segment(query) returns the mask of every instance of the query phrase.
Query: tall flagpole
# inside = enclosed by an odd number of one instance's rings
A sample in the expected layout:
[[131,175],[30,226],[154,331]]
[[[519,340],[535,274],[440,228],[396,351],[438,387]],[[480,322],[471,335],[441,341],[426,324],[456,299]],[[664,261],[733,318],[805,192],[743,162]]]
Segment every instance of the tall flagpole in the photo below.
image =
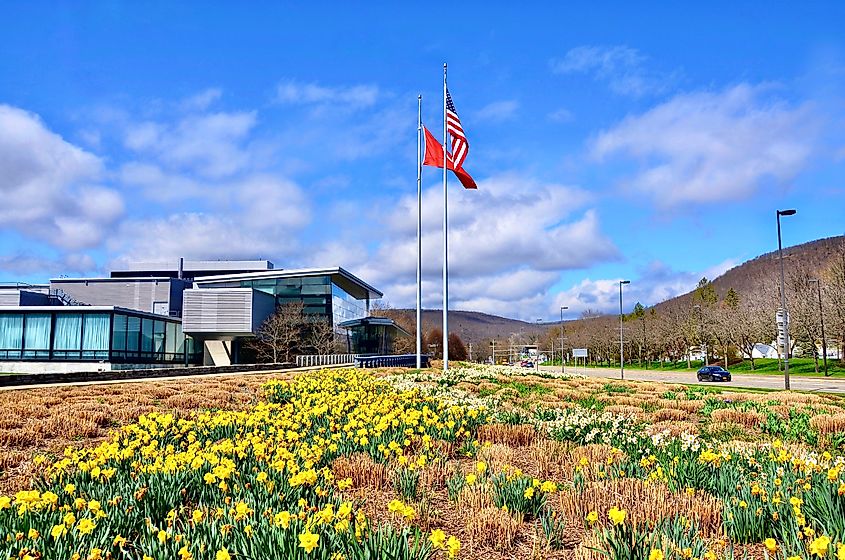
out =
[[417,199],[418,204],[417,213],[417,282],[416,305],[416,368],[421,369],[422,326],[421,315],[422,304],[421,299],[422,295],[421,286],[421,268],[422,264],[421,253],[421,221],[422,217],[421,204],[422,151],[422,131],[421,108],[421,95],[418,95],[418,155],[417,178]]
[[447,208],[448,204],[447,177],[447,165],[448,161],[447,138],[447,64],[443,64],[443,152],[444,156],[443,167],[443,304],[442,319],[443,342],[442,346],[443,352],[443,371],[448,371],[448,215]]

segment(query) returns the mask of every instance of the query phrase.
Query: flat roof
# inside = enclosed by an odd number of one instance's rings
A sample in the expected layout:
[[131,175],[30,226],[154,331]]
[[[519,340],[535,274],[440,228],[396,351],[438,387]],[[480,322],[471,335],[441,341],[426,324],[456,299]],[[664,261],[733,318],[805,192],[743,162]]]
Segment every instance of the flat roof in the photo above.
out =
[[[274,264],[268,260],[189,260],[185,259],[182,267],[185,272],[218,270],[222,272],[234,270],[254,270],[261,271],[274,269]],[[114,266],[111,272],[130,272],[135,271],[142,272],[168,270],[177,271],[179,267],[179,259],[159,261],[136,261]]]
[[61,306],[63,305],[56,305],[52,306],[6,306],[0,307],[0,312],[26,312],[30,311],[35,312],[63,312],[67,313],[78,312],[119,312],[134,315],[138,315],[158,319],[167,319],[176,322],[181,322],[180,318],[167,315],[163,315],[132,309],[116,306],[99,306],[77,305]]
[[341,267],[331,267],[329,268],[317,268],[283,269],[267,271],[211,276],[207,276],[195,279],[194,283],[199,287],[203,285],[232,281],[238,281],[323,276],[331,276],[333,281],[350,294],[358,299],[377,299],[382,297],[383,293]]
[[372,325],[391,326],[395,328],[406,335],[411,336],[410,334],[393,320],[388,318],[380,317],[374,317],[370,316],[367,317],[343,321],[338,323],[338,326],[344,328],[350,328],[360,326]]
[[67,278],[55,278],[50,280],[51,283],[60,283],[101,282],[169,282],[178,279],[167,276],[160,276],[158,277],[89,277]]

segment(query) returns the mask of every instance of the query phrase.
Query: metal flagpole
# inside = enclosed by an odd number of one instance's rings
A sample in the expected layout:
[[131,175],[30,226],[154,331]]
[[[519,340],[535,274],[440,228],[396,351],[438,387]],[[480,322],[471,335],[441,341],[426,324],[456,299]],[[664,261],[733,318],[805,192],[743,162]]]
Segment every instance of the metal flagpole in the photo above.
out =
[[448,219],[447,204],[448,200],[447,183],[447,165],[448,161],[447,140],[447,66],[445,62],[443,68],[443,152],[444,156],[443,169],[443,306],[442,317],[443,343],[442,347],[443,351],[443,371],[448,371]]
[[422,344],[421,323],[421,247],[421,188],[422,166],[422,131],[421,108],[421,95],[418,95],[418,156],[417,179],[418,216],[417,231],[417,267],[416,334],[416,368],[421,369],[421,348]]

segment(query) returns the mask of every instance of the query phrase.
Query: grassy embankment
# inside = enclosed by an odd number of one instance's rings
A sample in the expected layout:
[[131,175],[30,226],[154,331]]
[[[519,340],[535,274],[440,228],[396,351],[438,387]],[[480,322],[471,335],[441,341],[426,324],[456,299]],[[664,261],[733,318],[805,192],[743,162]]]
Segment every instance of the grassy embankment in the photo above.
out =
[[[782,374],[782,370],[777,359],[754,359],[754,370],[749,360],[732,364],[728,369],[733,373],[740,373],[762,375],[777,375]],[[625,368],[655,371],[695,371],[704,365],[702,360],[692,360],[691,368],[687,368],[687,361],[683,361],[667,362],[662,363],[655,361],[641,364],[637,361],[626,362]],[[810,376],[824,376],[823,361],[819,360],[819,373],[816,374],[813,358],[791,358],[790,363],[790,374]],[[845,365],[841,360],[828,359],[828,372],[831,377],[845,377]],[[588,364],[587,367],[619,367],[618,362],[609,364]],[[711,360],[710,365],[719,365],[723,367],[725,363]],[[560,360],[553,362],[547,362],[543,365],[560,365]]]

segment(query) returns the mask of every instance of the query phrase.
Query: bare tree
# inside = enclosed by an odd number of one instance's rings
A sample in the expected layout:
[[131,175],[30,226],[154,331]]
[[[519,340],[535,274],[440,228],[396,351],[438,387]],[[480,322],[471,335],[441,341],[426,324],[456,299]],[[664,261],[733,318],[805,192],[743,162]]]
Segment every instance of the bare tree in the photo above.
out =
[[823,275],[825,281],[824,288],[826,304],[827,302],[825,315],[830,325],[829,329],[832,335],[837,341],[840,359],[845,365],[845,240],[843,240]]
[[[371,316],[385,318],[393,320],[395,324],[410,334],[410,336],[404,336],[400,335],[393,340],[393,351],[398,354],[410,354],[416,352],[416,323],[415,318],[411,317],[407,314],[393,308],[388,304],[380,302],[375,302],[379,305],[371,305]],[[429,352],[425,344],[425,336],[421,341],[422,346],[421,351],[424,355]]]
[[790,338],[794,340],[796,344],[801,346],[802,350],[810,349],[814,358],[815,372],[818,373],[818,359],[817,340],[820,340],[820,326],[818,316],[818,310],[815,290],[809,281],[812,276],[809,270],[804,266],[798,264],[790,268],[787,290],[789,316]]
[[751,362],[751,369],[755,370],[754,351],[758,343],[768,343],[776,335],[774,319],[775,309],[772,305],[771,299],[761,289],[757,291],[739,296],[739,301],[736,311],[731,317],[732,339],[743,355],[747,355]]
[[331,317],[320,317],[309,320],[307,325],[308,329],[308,345],[319,355],[325,355],[332,354],[335,350],[337,336],[333,327]]
[[291,362],[291,356],[302,344],[305,323],[304,316],[304,305],[300,302],[289,302],[278,306],[275,313],[266,319],[259,328],[255,338],[251,341],[250,345],[256,352],[259,358],[263,360],[270,360],[274,363],[279,363],[279,358],[283,356],[285,362]]

